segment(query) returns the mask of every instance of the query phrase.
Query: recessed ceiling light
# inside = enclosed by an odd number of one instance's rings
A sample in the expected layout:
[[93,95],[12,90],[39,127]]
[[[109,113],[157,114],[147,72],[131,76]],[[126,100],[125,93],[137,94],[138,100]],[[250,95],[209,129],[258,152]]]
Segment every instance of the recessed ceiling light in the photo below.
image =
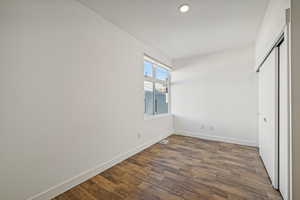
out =
[[180,6],[179,5],[179,10],[181,13],[185,13],[189,11],[190,7],[188,4],[184,4]]

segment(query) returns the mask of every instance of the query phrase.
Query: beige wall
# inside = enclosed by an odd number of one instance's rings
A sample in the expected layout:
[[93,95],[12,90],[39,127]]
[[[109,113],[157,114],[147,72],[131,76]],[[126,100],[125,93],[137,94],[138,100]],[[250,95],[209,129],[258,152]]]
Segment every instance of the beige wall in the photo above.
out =
[[207,55],[202,55],[181,59],[175,60],[174,65],[175,70],[172,73],[172,111],[174,115],[174,127],[177,133],[210,139],[214,139],[254,146],[258,146],[258,123],[257,119],[258,109],[258,77],[253,69],[254,63],[254,46],[249,46],[225,50]]
[[83,177],[87,177],[103,166],[109,166],[112,160],[125,156],[137,149],[142,145],[157,141],[172,131],[172,116],[167,116],[158,120],[153,119],[145,121],[143,113],[143,52],[152,56],[169,65],[171,60],[158,51],[143,44],[130,35],[100,17],[76,1],[68,0],[1,0],[0,5],[0,116],[0,200],[23,200],[52,188],[55,192],[60,183],[75,183]]
[[300,0],[292,0],[291,7],[292,20],[291,31],[291,68],[292,74],[291,72],[292,90],[292,114],[293,148],[293,200],[300,200],[300,77],[299,79],[300,73],[300,15]]
[[270,0],[264,17],[257,35],[255,51],[256,51],[256,62],[255,69],[259,63],[260,63],[274,43],[278,38],[277,38],[281,33],[286,22],[285,10],[290,7],[290,0]]

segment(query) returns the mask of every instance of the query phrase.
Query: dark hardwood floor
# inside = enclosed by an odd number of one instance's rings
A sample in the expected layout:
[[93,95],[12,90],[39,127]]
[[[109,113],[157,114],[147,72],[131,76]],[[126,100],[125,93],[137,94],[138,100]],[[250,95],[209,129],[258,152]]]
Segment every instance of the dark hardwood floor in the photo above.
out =
[[187,137],[173,135],[168,138],[170,142],[166,145],[156,144],[130,158],[83,183],[64,193],[55,198],[55,200],[184,200],[277,200],[281,199],[280,194],[272,188],[266,172],[260,159],[256,148],[226,143],[210,141]]

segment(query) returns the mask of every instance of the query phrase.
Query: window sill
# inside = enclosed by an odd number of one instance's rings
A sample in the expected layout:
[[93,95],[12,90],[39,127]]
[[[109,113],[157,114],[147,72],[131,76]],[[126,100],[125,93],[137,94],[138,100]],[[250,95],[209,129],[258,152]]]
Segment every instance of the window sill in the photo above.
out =
[[144,120],[153,120],[165,117],[172,116],[172,114],[171,113],[168,113],[164,114],[154,115],[148,116],[144,116]]

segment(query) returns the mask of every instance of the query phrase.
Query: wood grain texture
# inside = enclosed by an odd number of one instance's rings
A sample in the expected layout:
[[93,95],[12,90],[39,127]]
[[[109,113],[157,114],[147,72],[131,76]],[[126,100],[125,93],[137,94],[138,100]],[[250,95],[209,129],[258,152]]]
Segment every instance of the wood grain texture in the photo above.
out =
[[98,175],[64,193],[53,199],[55,200],[281,200],[280,193],[273,189],[263,165],[259,157],[257,148],[213,141],[204,140],[196,138],[173,135],[168,138],[170,142],[166,145],[156,144],[120,163]]

